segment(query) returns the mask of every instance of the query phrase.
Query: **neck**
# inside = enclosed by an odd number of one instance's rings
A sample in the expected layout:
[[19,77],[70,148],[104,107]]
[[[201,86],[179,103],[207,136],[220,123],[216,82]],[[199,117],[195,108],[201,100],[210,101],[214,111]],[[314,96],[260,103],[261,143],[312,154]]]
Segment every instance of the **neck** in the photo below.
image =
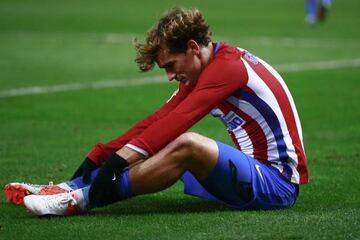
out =
[[207,46],[203,47],[200,49],[201,55],[201,64],[203,67],[204,68],[211,62],[214,54],[213,51],[213,46],[211,41]]

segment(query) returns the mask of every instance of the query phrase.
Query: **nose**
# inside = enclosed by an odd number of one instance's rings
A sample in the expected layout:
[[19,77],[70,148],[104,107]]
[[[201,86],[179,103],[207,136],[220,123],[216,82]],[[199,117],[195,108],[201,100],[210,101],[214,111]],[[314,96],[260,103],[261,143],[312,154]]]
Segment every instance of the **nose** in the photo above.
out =
[[174,72],[170,71],[166,71],[167,77],[169,81],[171,81],[175,79],[176,74]]

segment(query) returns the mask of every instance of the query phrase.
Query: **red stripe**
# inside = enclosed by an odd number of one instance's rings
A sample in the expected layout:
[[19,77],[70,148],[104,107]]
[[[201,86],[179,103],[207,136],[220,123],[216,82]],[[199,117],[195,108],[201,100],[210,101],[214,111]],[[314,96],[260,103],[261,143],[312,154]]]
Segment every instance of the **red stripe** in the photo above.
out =
[[228,114],[231,110],[231,108],[225,103],[227,102],[224,102],[220,103],[217,107],[222,111],[224,115]]
[[238,149],[241,150],[241,147],[238,141],[237,140],[235,135],[233,131],[229,128],[228,127],[228,132],[231,138]]
[[[247,114],[241,110],[237,107],[231,104],[226,102],[227,107],[236,114],[242,118],[245,122],[241,127],[245,130],[251,141],[253,146],[253,152],[254,158],[261,161],[266,162],[268,158],[268,153],[267,155],[268,147],[267,140],[262,128],[261,127],[256,121]],[[235,137],[236,136],[233,136],[233,140],[237,141]]]
[[247,86],[246,86],[241,90],[243,90],[248,93],[252,95],[257,95],[252,89]]
[[242,58],[248,63],[258,76],[262,79],[272,92],[276,99],[284,116],[286,124],[296,152],[298,159],[298,164],[297,169],[299,173],[300,177],[300,183],[303,184],[308,182],[308,172],[305,154],[304,153],[297,128],[295,119],[290,102],[285,91],[278,80],[259,62],[257,64],[253,64],[250,60],[249,62],[246,58]]

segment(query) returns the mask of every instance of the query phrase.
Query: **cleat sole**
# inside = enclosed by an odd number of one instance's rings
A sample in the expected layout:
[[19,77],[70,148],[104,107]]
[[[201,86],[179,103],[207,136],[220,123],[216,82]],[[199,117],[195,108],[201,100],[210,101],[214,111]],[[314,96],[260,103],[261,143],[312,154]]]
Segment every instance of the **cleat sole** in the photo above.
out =
[[7,184],[4,188],[4,193],[8,201],[9,201],[16,205],[20,205],[24,204],[24,197],[30,194],[30,192],[24,188],[19,184]]

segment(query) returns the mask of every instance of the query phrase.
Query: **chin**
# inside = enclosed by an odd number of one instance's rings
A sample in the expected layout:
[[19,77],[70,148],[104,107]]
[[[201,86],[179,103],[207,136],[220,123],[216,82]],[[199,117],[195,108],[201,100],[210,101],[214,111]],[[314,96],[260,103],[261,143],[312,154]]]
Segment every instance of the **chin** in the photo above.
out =
[[196,86],[195,85],[196,81],[186,81],[184,82],[185,86],[190,87]]

